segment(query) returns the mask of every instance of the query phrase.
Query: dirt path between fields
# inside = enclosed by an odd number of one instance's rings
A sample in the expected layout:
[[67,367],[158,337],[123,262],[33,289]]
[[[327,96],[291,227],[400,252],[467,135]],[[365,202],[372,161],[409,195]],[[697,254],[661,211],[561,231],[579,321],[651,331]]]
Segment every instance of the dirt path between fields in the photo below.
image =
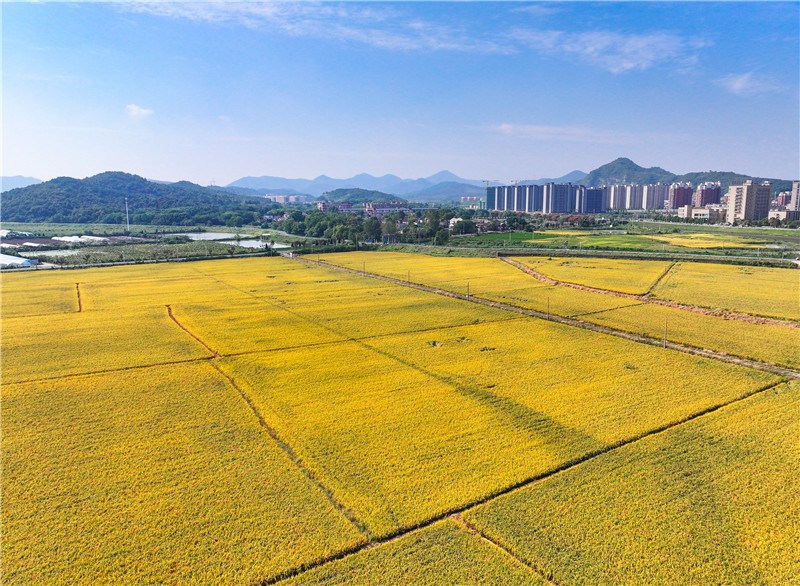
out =
[[559,286],[617,297],[635,300],[643,302],[701,314],[752,323],[774,325],[800,329],[800,323],[736,313],[716,311],[700,307],[649,297],[648,295],[654,288],[667,274],[674,264],[666,271],[659,278],[648,290],[648,294],[642,295],[636,295],[592,287],[564,281],[559,281],[551,278],[518,261],[505,257],[500,257],[501,260],[517,268],[541,282],[555,286]]
[[191,337],[203,346],[207,351],[211,353],[214,358],[219,358],[221,355],[214,350],[204,341],[184,326],[174,315],[172,309],[170,305],[166,305],[167,310],[169,318]]

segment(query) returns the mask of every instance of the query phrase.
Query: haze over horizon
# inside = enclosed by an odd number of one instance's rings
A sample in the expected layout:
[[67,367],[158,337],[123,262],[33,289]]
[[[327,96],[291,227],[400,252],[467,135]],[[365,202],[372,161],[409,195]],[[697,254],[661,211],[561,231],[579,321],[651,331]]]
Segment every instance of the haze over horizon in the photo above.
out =
[[712,170],[786,179],[800,178],[800,41],[797,28],[800,6],[797,2],[573,3],[331,3],[178,3],[174,2],[86,3],[2,3],[3,94],[2,175],[25,175],[45,180],[62,175],[84,177],[113,169],[154,179],[224,185],[246,176],[270,175],[289,178],[348,177],[362,173],[420,179],[446,169],[463,178],[507,181],[562,176],[576,169],[587,172],[618,157],[677,173]]

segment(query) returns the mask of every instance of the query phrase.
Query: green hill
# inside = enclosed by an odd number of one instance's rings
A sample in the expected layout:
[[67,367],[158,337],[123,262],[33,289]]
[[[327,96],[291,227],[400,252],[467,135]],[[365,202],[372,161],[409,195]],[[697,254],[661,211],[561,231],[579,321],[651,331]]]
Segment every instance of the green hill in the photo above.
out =
[[394,195],[378,191],[355,188],[340,188],[329,192],[323,193],[320,199],[338,203],[369,203],[392,202],[403,202],[407,201]]
[[68,177],[61,177],[42,183],[8,191],[2,194],[2,220],[12,222],[96,223],[125,224],[126,197],[131,224],[161,224],[165,225],[198,224],[216,225],[243,220],[247,223],[259,220],[269,204],[261,198],[233,194],[183,181],[176,183],[166,184],[149,181],[139,176],[120,172],[107,172],[80,180]]
[[721,182],[723,194],[731,184],[740,183],[746,180],[752,180],[756,182],[770,181],[773,185],[772,190],[774,194],[791,189],[791,180],[786,180],[749,176],[733,172],[708,171],[704,172],[693,172],[680,175],[674,174],[659,167],[643,168],[627,158],[619,158],[598,168],[586,175],[578,184],[594,187],[605,185],[636,183],[641,185],[659,183],[690,182],[695,186],[704,182]]
[[619,158],[609,163],[604,165],[592,171],[576,183],[592,187],[604,185],[636,183],[641,184],[670,183],[675,180],[676,175],[658,167],[644,168],[626,158]]

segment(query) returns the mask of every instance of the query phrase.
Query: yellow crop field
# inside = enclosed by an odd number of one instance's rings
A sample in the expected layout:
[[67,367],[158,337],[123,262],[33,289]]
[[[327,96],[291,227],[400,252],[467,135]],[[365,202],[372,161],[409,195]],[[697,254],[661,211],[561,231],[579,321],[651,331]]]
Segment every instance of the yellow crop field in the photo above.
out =
[[772,362],[794,368],[800,367],[800,329],[776,325],[752,323],[690,312],[674,308],[650,304],[643,304],[582,316],[583,320],[618,329],[646,335],[656,339],[663,339],[665,326],[668,340],[701,348],[705,348],[766,362]]
[[678,352],[635,343],[615,337],[534,319],[521,319],[513,322],[484,324],[429,333],[392,336],[368,341],[371,346],[452,382],[512,419],[518,427],[532,430],[549,438],[552,445],[568,452],[579,446],[588,451],[634,437],[722,403],[736,399],[781,379],[776,376]]
[[527,265],[546,276],[556,280],[609,290],[638,295],[647,293],[649,289],[673,263],[661,261],[649,261],[597,258],[580,258],[554,259],[550,261],[529,257],[520,257],[513,259]]
[[234,304],[222,304],[212,302],[172,306],[173,314],[181,323],[219,354],[230,354],[311,345],[343,340],[346,336],[332,332],[328,329],[311,322],[284,309],[252,298],[246,298]]
[[[465,504],[561,463],[566,455],[555,451],[549,437],[519,428],[502,413],[490,408],[470,395],[415,369],[354,342],[220,359],[220,367],[249,395],[265,419],[350,510],[369,528],[373,536],[382,536],[442,514],[456,506]],[[582,452],[586,446],[560,446],[570,458]]]
[[800,317],[800,271],[780,268],[724,265],[705,263],[681,263],[654,289],[654,295],[659,298],[726,311],[739,312],[799,321]]
[[800,522],[800,480],[797,473],[800,462],[800,385],[793,383],[780,386],[690,422],[603,455],[564,472],[498,499],[464,515],[484,533],[562,584],[796,584],[800,575]]
[[209,353],[201,345],[181,331],[170,319],[165,308],[156,306],[129,312],[89,312],[56,314],[45,317],[3,317],[0,349],[3,383],[30,380],[188,360],[208,357]]
[[33,383],[2,385],[2,551],[4,584],[191,583],[253,583],[363,542],[363,538],[312,483],[299,471],[259,425],[257,419],[224,378],[206,363],[127,371]]
[[78,312],[78,303],[75,273],[60,272],[56,274],[5,274],[0,281],[0,297],[2,301],[3,317],[28,316],[40,316],[52,314]]
[[[798,385],[771,374],[372,278],[384,275],[476,297],[584,320],[661,339],[665,317],[670,340],[799,368],[800,329],[709,316],[602,293],[544,284],[500,259],[362,252],[321,255],[324,267],[277,257],[3,274],[0,469],[3,583],[260,583],[279,579],[308,584],[441,583],[541,584],[540,570],[567,584],[666,582],[665,576],[688,576],[697,583],[789,583],[799,572],[788,546],[797,542],[797,489],[789,475],[797,468]],[[716,293],[705,290],[733,280],[731,297],[740,311],[787,313],[782,300],[794,271],[708,270],[684,263],[657,293],[712,305]],[[552,277],[616,290],[647,290],[669,264],[561,259],[528,261]],[[366,276],[337,270],[336,264],[367,272]],[[760,291],[762,281],[777,292]]]
[[764,246],[758,241],[751,239],[721,234],[697,233],[682,233],[684,234],[666,235],[642,235],[656,241],[677,246],[700,249],[731,248],[759,248]]
[[547,583],[536,573],[486,541],[462,528],[455,521],[447,520],[387,544],[310,571],[286,582],[287,586],[344,584],[349,585],[401,584],[477,584],[543,586]]
[[549,286],[498,259],[482,258],[435,257],[405,253],[390,253],[362,252],[358,253],[338,253],[323,256],[326,262],[349,268],[359,268],[366,265],[366,271],[395,278],[403,272],[410,271],[411,281],[453,292],[464,294],[468,292],[473,296],[545,312],[549,309],[551,313],[569,317],[639,303],[631,300],[592,292]]

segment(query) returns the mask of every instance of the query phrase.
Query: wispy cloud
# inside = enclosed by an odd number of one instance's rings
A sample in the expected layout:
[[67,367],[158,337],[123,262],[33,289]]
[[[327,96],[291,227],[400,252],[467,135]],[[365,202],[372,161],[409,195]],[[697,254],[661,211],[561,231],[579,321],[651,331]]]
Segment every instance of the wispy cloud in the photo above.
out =
[[781,88],[768,78],[753,71],[742,74],[732,74],[724,76],[716,80],[716,83],[731,93],[738,96],[745,97],[749,97],[764,93],[776,91]]
[[277,30],[292,36],[321,38],[360,43],[380,48],[396,50],[450,50],[483,53],[501,53],[513,51],[510,47],[489,38],[477,38],[471,32],[455,26],[438,24],[409,16],[391,6],[342,4],[307,2],[235,2],[181,3],[150,1],[122,4],[123,9],[216,24],[236,24],[257,30]]
[[667,63],[676,63],[683,67],[690,65],[696,60],[695,51],[708,44],[706,41],[690,40],[674,34],[664,33],[625,34],[606,31],[567,32],[551,30],[522,30],[518,29],[514,35],[532,49],[547,53],[575,57],[585,62],[616,74],[639,70],[645,70],[657,65]]
[[[412,51],[438,50],[488,54],[514,54],[529,51],[576,59],[616,74],[647,69],[663,64],[671,64],[680,68],[691,67],[697,60],[697,51],[710,43],[663,32],[628,34],[611,31],[570,32],[558,30],[544,30],[521,26],[499,33],[496,28],[468,26],[451,21],[423,19],[395,5],[303,2],[215,2],[192,3],[151,1],[139,1],[120,4],[121,9],[220,25],[236,25],[258,30],[275,31],[297,37],[308,37],[362,44],[382,49]],[[523,12],[541,18],[562,10],[554,3],[514,6],[509,12]]]
[[606,144],[630,144],[639,140],[633,134],[616,131],[611,131],[583,126],[559,126],[503,123],[490,127],[495,133],[538,141],[551,142],[555,141]]
[[133,104],[128,104],[125,108],[126,113],[132,118],[139,119],[146,118],[154,114],[154,110],[150,109],[143,108],[137,105]]

